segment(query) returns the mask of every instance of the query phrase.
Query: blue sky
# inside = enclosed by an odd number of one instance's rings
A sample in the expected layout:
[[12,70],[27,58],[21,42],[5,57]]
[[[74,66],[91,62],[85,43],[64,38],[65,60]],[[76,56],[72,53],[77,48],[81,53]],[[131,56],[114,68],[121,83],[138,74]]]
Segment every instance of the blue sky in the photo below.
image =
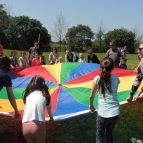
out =
[[141,19],[142,18],[143,10],[142,5],[143,7],[143,1],[141,0],[0,0],[0,4],[6,4],[6,8],[9,10],[11,15],[14,16],[29,16],[30,18],[39,20],[47,29],[51,34],[51,30],[53,27],[53,22],[56,22],[57,18],[58,15],[62,12],[70,29],[73,26],[77,26],[77,24],[80,24],[87,25],[91,28],[93,32],[96,32],[102,20],[105,32],[107,32],[116,28],[120,28],[122,27],[131,30],[135,27],[139,30],[140,34],[143,34],[143,23]]

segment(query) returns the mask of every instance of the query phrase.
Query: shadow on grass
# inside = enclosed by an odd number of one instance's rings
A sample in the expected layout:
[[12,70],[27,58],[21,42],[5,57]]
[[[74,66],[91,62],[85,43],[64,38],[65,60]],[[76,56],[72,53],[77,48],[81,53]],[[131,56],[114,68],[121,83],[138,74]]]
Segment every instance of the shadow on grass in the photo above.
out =
[[[51,123],[52,122],[47,122],[47,132],[46,143],[91,143],[95,142],[96,124],[96,113],[92,114],[88,114],[80,116],[67,120],[59,122],[55,122]],[[143,99],[139,99],[137,102],[133,102],[128,104],[121,105],[121,111],[120,118],[118,121],[114,131],[114,137],[115,143],[131,143],[130,138],[133,137],[142,138],[143,136]],[[0,143],[2,142],[7,143],[26,143],[26,142],[22,134],[21,121],[10,118],[0,116]]]

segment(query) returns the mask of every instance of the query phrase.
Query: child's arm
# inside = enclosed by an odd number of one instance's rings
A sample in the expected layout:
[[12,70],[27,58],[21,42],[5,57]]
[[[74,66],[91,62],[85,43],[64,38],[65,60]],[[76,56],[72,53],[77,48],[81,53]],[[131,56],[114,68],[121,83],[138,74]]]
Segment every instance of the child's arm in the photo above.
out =
[[89,107],[92,114],[95,110],[93,103],[96,91],[97,91],[97,88],[95,82],[93,80],[93,84],[92,89],[90,95],[90,106]]
[[50,118],[50,122],[51,121],[55,120],[53,118],[51,106],[51,102],[50,104],[45,107],[47,107],[47,111],[49,115]]
[[11,62],[12,60],[10,56],[9,60],[10,58],[10,67],[13,68],[14,68],[14,67]]
[[42,58],[43,57],[39,56],[40,64],[41,66],[42,62]]
[[21,61],[22,66],[21,64],[22,68],[23,66],[23,62],[20,56],[19,60],[20,62],[19,61],[19,66]]
[[12,87],[6,87],[7,92],[9,101],[15,112],[15,118],[19,118],[21,116],[18,110],[17,106],[13,92]]

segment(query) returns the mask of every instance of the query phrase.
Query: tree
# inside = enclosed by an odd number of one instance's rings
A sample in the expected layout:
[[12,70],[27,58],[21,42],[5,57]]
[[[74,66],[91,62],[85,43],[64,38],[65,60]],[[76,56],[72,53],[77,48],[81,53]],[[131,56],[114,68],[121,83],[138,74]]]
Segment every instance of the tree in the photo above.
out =
[[137,27],[134,27],[132,31],[135,35],[135,40],[134,44],[135,48],[139,48],[138,47],[143,40],[143,34],[141,34],[139,30],[138,31]]
[[7,37],[3,31],[1,29],[0,31],[0,43],[3,45],[4,49],[9,49],[10,48],[9,41]]
[[27,50],[29,49],[29,47],[33,46],[34,41],[38,41],[37,40],[40,33],[40,48],[43,50],[47,50],[47,46],[49,45],[51,37],[50,36],[48,33],[47,29],[44,27],[42,27],[42,25],[39,20],[33,19],[28,18],[30,17],[24,16],[18,16],[20,17],[15,17],[13,18],[13,22],[11,23],[6,31],[6,34],[10,42],[10,45],[12,49]]
[[0,4],[0,29],[1,31],[5,31],[8,27],[12,18],[7,12],[5,8],[5,5],[4,4]]
[[11,16],[8,14],[6,8],[5,10],[5,5],[4,4],[0,4],[0,44],[1,42],[4,48],[9,48],[10,47],[8,38],[7,37],[5,33],[5,31],[8,27],[10,23],[11,19]]
[[60,52],[61,50],[61,46],[63,38],[64,38],[68,28],[68,25],[65,18],[62,14],[61,12],[59,16],[58,14],[57,20],[58,21],[54,22],[54,28],[52,30],[52,34],[53,32],[52,37],[54,37],[58,42],[59,40],[60,46]]
[[78,25],[75,27],[74,25],[72,28],[68,29],[68,32],[66,34],[66,40],[68,44],[70,47],[74,47],[83,48],[83,46],[87,47],[92,45],[92,41],[94,38],[94,34],[90,28],[89,26],[81,25],[82,24]]
[[100,24],[99,24],[97,32],[95,34],[95,38],[96,38],[94,42],[94,45],[97,50],[98,48],[98,51],[104,51],[105,53],[105,50],[103,46],[104,40],[104,30],[103,25],[103,21],[101,18]]
[[119,29],[115,29],[112,31],[110,31],[104,35],[105,41],[107,48],[109,48],[109,42],[112,41],[116,41],[116,43],[118,47],[122,47],[126,45],[128,52],[133,53],[135,52],[134,42],[135,40],[135,34],[133,32],[123,28]]

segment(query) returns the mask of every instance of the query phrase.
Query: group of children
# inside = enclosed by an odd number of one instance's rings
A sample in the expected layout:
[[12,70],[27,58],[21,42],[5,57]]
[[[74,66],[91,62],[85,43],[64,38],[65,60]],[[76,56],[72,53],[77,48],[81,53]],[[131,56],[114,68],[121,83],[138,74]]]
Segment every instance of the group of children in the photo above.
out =
[[[17,56],[17,52],[16,51],[12,51],[10,56],[10,60],[11,64],[10,63],[11,68],[18,67],[22,68],[23,69],[28,67],[29,65],[28,58],[26,56],[26,52],[24,51],[21,52],[21,55],[18,60]],[[46,61],[44,56],[41,55],[41,57],[37,52],[36,54],[35,52],[34,57],[32,60],[31,66],[46,65]],[[62,63],[62,57],[59,57],[58,59],[58,63]]]
[[[23,69],[29,66],[28,58],[26,56],[26,52],[24,51],[21,52],[21,55],[18,60],[17,56],[17,52],[16,51],[12,51],[10,57],[11,65],[10,63],[11,68],[18,67],[22,68]],[[44,56],[41,55],[40,57],[38,53],[35,53],[34,57],[32,61],[31,66],[46,65],[46,61]],[[79,54],[79,58],[78,62],[86,62],[85,58],[84,57],[83,53],[81,53]],[[63,58],[60,56],[59,55],[57,62],[57,63],[61,63],[63,62]]]
[[[12,51],[11,54],[10,58],[11,64],[11,68],[18,67],[22,68],[23,69],[29,66],[28,58],[26,56],[26,52],[24,51],[21,52],[21,56],[20,56],[18,60],[17,58],[17,53],[16,51]],[[46,61],[44,56],[42,54],[40,57],[38,53],[35,53],[34,57],[31,63],[31,66],[46,65]],[[121,62],[119,66],[119,68],[126,69],[127,69],[127,67],[126,63],[127,59],[126,58],[122,58]],[[86,62],[85,57],[84,59],[84,55],[83,53],[79,53],[79,58],[77,62]],[[60,55],[57,60],[57,63],[62,63],[63,61],[63,59]]]
[[18,67],[20,67],[24,69],[24,68],[28,67],[28,60],[26,56],[26,52],[24,51],[21,52],[21,58],[20,56],[18,60],[17,57],[17,52],[16,51],[12,51],[10,57],[10,64],[11,68]]

